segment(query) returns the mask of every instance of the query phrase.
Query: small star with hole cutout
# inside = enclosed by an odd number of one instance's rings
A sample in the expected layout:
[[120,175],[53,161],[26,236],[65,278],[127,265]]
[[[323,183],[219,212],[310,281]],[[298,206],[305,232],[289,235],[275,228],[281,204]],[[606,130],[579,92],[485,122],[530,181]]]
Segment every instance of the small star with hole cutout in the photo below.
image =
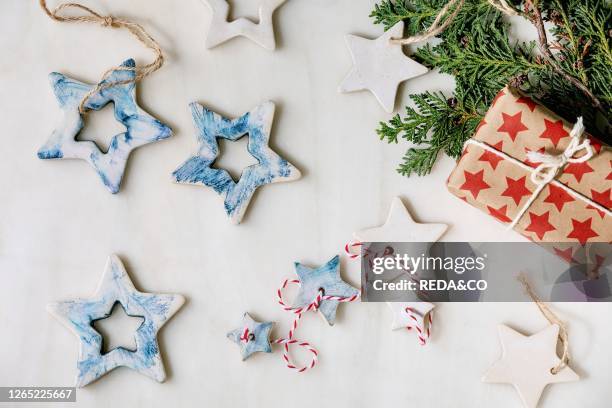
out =
[[226,334],[228,338],[240,346],[241,353],[243,362],[253,354],[257,352],[261,352],[270,353],[272,350],[270,340],[270,334],[274,324],[274,322],[259,322],[255,320],[246,312],[243,316],[242,323],[240,327]]
[[499,334],[502,345],[502,358],[495,363],[483,377],[483,381],[487,383],[505,383],[513,385],[518,393],[525,408],[536,408],[543,391],[548,384],[576,381],[580,378],[569,366],[564,368],[556,374],[551,373],[551,369],[557,366],[560,360],[556,353],[559,330],[559,326],[554,324],[531,336],[525,336],[504,325],[499,325]]
[[[293,303],[293,308],[305,307],[312,303],[320,291],[327,296],[351,297],[359,294],[359,290],[351,286],[341,279],[340,272],[339,256],[337,255],[323,265],[317,268],[309,268],[298,262],[295,263],[296,273],[299,277],[300,283],[299,291]],[[320,303],[318,309],[329,325],[333,325],[335,321],[336,313],[339,301],[330,299],[323,299]]]

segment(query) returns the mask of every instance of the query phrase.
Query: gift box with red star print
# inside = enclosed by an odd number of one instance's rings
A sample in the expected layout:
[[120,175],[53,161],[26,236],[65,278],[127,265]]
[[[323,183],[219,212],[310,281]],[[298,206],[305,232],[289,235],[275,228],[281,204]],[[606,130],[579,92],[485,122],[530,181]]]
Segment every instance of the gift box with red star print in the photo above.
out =
[[[573,126],[546,108],[511,88],[505,87],[496,97],[472,139],[478,143],[467,143],[460,160],[448,179],[448,188],[451,193],[499,220],[503,224],[510,224],[530,199],[537,186],[531,179],[531,172],[539,165],[529,161],[528,152],[534,151],[556,156],[563,153],[572,139],[570,135]],[[515,230],[533,241],[568,243],[559,247],[560,255],[572,260],[573,243],[583,245],[588,242],[612,243],[612,218],[609,211],[612,206],[612,152],[609,147],[586,133],[582,137],[589,138],[594,157],[581,163],[569,163],[557,174],[556,182],[547,184],[516,223]],[[484,148],[483,143],[497,152]]]

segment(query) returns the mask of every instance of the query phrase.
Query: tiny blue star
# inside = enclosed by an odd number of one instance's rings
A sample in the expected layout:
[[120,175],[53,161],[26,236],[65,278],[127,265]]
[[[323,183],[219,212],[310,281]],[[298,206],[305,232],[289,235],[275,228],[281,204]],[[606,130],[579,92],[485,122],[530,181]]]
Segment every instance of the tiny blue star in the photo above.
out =
[[[158,331],[183,305],[184,299],[181,295],[144,293],[136,290],[119,258],[113,254],[108,260],[104,274],[94,297],[87,299],[77,299],[58,302],[47,305],[49,312],[77,335],[80,341],[80,349],[77,367],[76,387],[83,387],[119,366],[129,367],[160,382],[164,381],[166,376],[156,336]],[[128,315],[145,319],[135,333],[136,351],[131,351],[121,347],[116,348],[102,355],[102,336],[92,327],[92,322],[108,317],[113,307],[118,301]]]
[[[141,109],[135,102],[135,83],[131,82],[100,90],[89,97],[84,106],[88,110],[99,110],[113,101],[115,118],[126,127],[126,131],[114,136],[109,146],[108,152],[104,153],[93,141],[77,141],[76,137],[84,125],[83,117],[79,111],[79,106],[83,98],[95,86],[77,81],[58,73],[51,73],[49,77],[55,95],[63,114],[63,118],[48,140],[38,152],[39,159],[81,159],[87,161],[96,171],[105,185],[113,194],[118,192],[129,155],[133,149],[146,144],[168,138],[172,133],[171,129]],[[101,84],[133,80],[136,74],[133,69],[119,69],[112,72]],[[132,58],[123,63],[121,67],[134,68],[136,64]]]
[[[321,267],[314,269],[305,266],[297,262],[295,263],[296,271],[300,281],[300,288],[294,302],[293,307],[302,307],[310,305],[322,289],[324,295],[332,296],[349,297],[359,294],[359,290],[349,285],[341,279],[339,271],[339,256],[337,255]],[[318,308],[330,326],[334,324],[339,301],[331,299],[327,300],[323,299]]]
[[[200,146],[197,154],[186,161],[173,173],[174,181],[178,183],[210,186],[223,197],[225,209],[232,222],[239,224],[256,189],[260,186],[271,183],[295,180],[301,176],[300,171],[286,160],[282,158],[268,146],[275,106],[273,102],[266,102],[240,117],[232,120],[224,117],[195,103],[190,104]],[[248,152],[259,162],[244,169],[239,180],[235,182],[226,170],[211,167],[219,154],[218,138],[235,141],[248,134]]]
[[244,361],[254,353],[259,352],[269,353],[272,351],[270,341],[270,333],[274,323],[272,322],[259,322],[255,320],[247,313],[243,314],[242,326],[228,333],[227,337],[239,345],[241,350],[242,360]]

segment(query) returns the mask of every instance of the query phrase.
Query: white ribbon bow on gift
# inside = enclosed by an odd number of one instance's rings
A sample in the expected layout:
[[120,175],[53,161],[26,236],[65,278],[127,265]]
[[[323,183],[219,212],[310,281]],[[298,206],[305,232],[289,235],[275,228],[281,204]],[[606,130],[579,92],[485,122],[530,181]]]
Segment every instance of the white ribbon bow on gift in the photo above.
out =
[[[525,213],[533,203],[540,193],[550,182],[554,180],[560,171],[569,163],[582,163],[591,159],[594,154],[593,149],[588,138],[581,140],[585,129],[583,123],[583,118],[579,117],[570,133],[571,141],[563,152],[558,155],[554,155],[532,151],[528,152],[527,156],[530,161],[536,163],[540,163],[531,173],[531,181],[538,186],[534,191],[529,199],[516,215],[513,220],[508,226],[508,229],[513,229]],[[579,157],[573,157],[580,151],[585,153]]]
[[[531,174],[531,179],[533,183],[539,185],[548,183],[554,179],[559,171],[568,163],[582,163],[587,161],[592,158],[594,153],[589,139],[581,140],[582,135],[584,131],[583,118],[579,117],[570,134],[571,141],[562,154],[554,155],[532,151],[528,152],[527,156],[530,161],[534,163],[540,163]],[[584,151],[585,154],[577,158],[573,158],[579,151]]]

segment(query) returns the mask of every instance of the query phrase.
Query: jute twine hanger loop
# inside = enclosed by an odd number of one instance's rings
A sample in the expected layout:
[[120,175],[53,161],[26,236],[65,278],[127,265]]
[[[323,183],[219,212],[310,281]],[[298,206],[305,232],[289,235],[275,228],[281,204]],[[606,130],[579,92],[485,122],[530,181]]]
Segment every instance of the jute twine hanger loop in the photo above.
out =
[[[409,37],[397,39],[393,38],[389,41],[393,44],[402,45],[411,44],[427,40],[436,36],[443,32],[453,21],[463,7],[465,0],[450,0],[439,12],[429,28],[424,31],[423,32]],[[487,0],[490,4],[501,12],[507,15],[516,15],[517,13],[515,9],[508,5],[507,0]]]
[[[52,10],[48,8],[46,0],[39,0],[39,5],[51,19],[61,22],[79,22],[99,24],[104,27],[119,28],[125,28],[144,45],[155,53],[155,60],[147,65],[134,67],[118,66],[111,68],[104,72],[102,79],[95,87],[85,94],[79,106],[79,112],[83,114],[90,110],[84,106],[92,95],[98,92],[115,86],[128,84],[137,82],[150,75],[163,66],[164,61],[164,57],[160,46],[147,32],[140,24],[124,19],[115,17],[111,15],[104,16],[81,4],[77,3],[64,3],[60,4]],[[130,71],[134,71],[135,75],[133,79],[109,82],[101,84],[112,72],[119,70]],[[60,13],[65,9],[71,9],[83,12],[84,14],[73,16]]]
[[569,340],[566,327],[563,321],[561,321],[549,307],[547,304],[541,301],[529,283],[525,275],[522,272],[518,277],[518,279],[522,284],[528,294],[536,304],[543,315],[552,324],[557,324],[559,328],[559,333],[558,337],[563,349],[561,359],[557,366],[550,369],[551,373],[555,375],[568,366],[570,358],[569,353]]

